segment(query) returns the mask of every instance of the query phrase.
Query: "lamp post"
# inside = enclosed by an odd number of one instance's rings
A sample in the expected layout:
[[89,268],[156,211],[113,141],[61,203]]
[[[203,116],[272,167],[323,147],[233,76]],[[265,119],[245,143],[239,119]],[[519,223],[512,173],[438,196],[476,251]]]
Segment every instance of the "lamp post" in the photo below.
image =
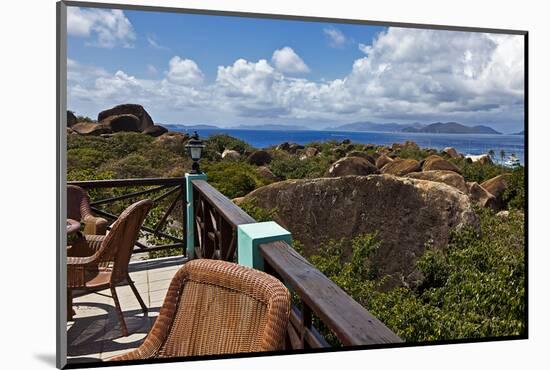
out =
[[189,153],[193,161],[191,174],[201,174],[198,160],[199,161],[202,155],[202,151],[205,146],[199,138],[199,134],[195,131],[193,135],[190,139],[185,146]]

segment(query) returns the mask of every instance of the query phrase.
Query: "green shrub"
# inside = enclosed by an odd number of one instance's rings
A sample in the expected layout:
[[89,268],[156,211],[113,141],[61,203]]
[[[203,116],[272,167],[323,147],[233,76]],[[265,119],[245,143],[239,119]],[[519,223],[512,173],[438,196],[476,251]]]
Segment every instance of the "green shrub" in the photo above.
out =
[[322,154],[326,156],[330,156],[332,154],[331,151],[334,148],[340,145],[339,141],[333,140],[326,140],[328,141],[316,142],[312,142],[305,146],[306,148],[309,147],[314,147]]
[[80,148],[67,149],[67,164],[68,168],[79,168],[84,169],[97,168],[110,159],[109,155],[103,150],[97,148],[89,147],[78,147]]
[[126,156],[112,163],[107,167],[111,172],[115,173],[117,178],[138,178],[155,177],[160,176],[159,171],[152,167],[148,159],[141,154],[135,153]]
[[237,161],[224,161],[213,163],[205,163],[204,169],[208,176],[209,183],[223,194],[229,198],[242,197],[258,187],[265,185],[267,181],[259,176],[256,171],[256,167],[246,163]]
[[70,168],[67,172],[67,181],[78,181],[99,180],[114,179],[116,175],[112,172],[108,171],[98,171],[94,169],[86,168]]
[[469,182],[476,182],[481,183],[487,180],[504,173],[509,172],[509,169],[503,167],[498,165],[492,164],[481,164],[478,160],[478,162],[469,163],[463,159],[450,159],[450,161],[456,164],[461,170],[465,180]]
[[514,209],[525,210],[525,186],[524,167],[520,166],[512,170],[512,174],[507,181],[508,186],[503,195],[503,201],[507,204],[509,209]]
[[110,150],[117,159],[122,157],[138,151],[149,151],[152,147],[153,137],[141,133],[131,132],[120,132],[122,133],[117,133],[105,139]]
[[398,156],[403,159],[409,159],[422,160],[430,155],[428,151],[424,149],[418,148],[416,146],[410,145],[406,145],[397,151]]
[[87,116],[78,115],[77,117],[76,115],[76,121],[79,122],[94,122],[96,121]]
[[218,158],[218,154],[221,154],[225,149],[234,150],[242,154],[247,151],[255,149],[247,143],[241,140],[225,134],[219,134],[210,136],[205,140],[205,150],[204,157],[212,160]]
[[274,175],[283,179],[298,179],[322,177],[334,161],[330,158],[325,156],[316,156],[300,160],[298,156],[292,155],[278,154],[273,159],[269,166]]
[[[406,341],[417,342],[440,340],[518,335],[525,333],[525,304],[524,227],[523,212],[512,211],[508,217],[498,217],[484,209],[480,214],[481,230],[467,229],[453,233],[449,244],[444,250],[428,248],[416,264],[424,277],[423,283],[415,290],[400,286],[384,292],[380,289],[385,277],[379,277],[368,261],[372,251],[376,250],[376,239],[372,236],[353,239],[349,242],[332,242],[320,247],[318,253],[310,258],[311,262],[343,289]],[[350,250],[351,243],[351,257],[345,253]]]

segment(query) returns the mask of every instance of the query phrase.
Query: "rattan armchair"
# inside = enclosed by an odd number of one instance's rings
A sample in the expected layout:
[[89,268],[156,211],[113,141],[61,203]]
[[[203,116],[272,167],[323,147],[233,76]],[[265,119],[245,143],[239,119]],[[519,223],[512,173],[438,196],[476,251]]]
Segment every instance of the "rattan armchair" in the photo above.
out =
[[90,257],[67,257],[67,266],[68,309],[72,309],[72,291],[77,289],[91,292],[109,288],[113,298],[123,335],[127,337],[128,333],[115,288],[119,284],[127,282],[135,295],[144,313],[147,313],[147,309],[128,273],[128,264],[142,224],[153,203],[151,200],[141,200],[128,207],[113,224],[110,232],[105,236],[86,236],[89,247],[95,251]]
[[91,209],[89,196],[84,189],[74,185],[67,185],[67,218],[73,219],[84,223],[84,234],[89,235],[105,235],[108,227],[108,221],[103,218],[94,216]]
[[112,358],[113,361],[172,357],[256,352],[282,350],[290,312],[290,295],[288,290],[279,280],[263,272],[224,261],[204,259],[197,259],[184,264],[173,278],[158,317],[143,344],[138,348],[128,353]]

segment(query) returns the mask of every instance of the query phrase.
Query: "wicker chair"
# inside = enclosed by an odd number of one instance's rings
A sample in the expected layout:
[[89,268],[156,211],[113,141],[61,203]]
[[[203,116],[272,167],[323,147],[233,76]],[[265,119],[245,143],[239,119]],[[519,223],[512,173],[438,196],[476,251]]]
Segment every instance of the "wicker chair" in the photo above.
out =
[[112,358],[113,361],[172,357],[271,351],[282,349],[290,312],[290,295],[288,290],[279,280],[263,272],[224,261],[204,259],[198,259],[186,263],[173,278],[158,317],[143,344],[138,348],[128,353]]
[[85,190],[75,185],[67,185],[67,217],[84,223],[84,234],[91,235],[105,235],[108,225],[108,221],[103,218],[94,216],[91,210],[89,197]]
[[67,266],[68,309],[72,309],[72,290],[76,289],[91,292],[109,288],[115,303],[117,313],[123,335],[127,337],[128,333],[115,288],[119,284],[127,282],[135,295],[144,313],[147,313],[147,309],[128,273],[128,266],[132,251],[138,236],[140,228],[148,212],[154,203],[150,200],[141,200],[128,207],[120,216],[112,226],[111,231],[105,236],[95,235],[86,237],[88,244],[95,252],[90,257],[67,257]]

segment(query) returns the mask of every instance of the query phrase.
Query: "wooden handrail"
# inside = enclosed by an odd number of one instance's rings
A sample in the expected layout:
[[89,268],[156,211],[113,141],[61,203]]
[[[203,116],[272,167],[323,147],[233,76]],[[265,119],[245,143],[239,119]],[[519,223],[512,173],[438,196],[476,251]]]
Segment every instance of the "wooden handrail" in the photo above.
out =
[[71,185],[75,185],[84,188],[103,188],[118,187],[141,186],[166,185],[180,185],[185,184],[185,177],[175,177],[173,178],[147,178],[125,179],[115,179],[83,181],[68,181],[67,184]]
[[256,221],[248,214],[229,199],[222,194],[215,188],[207,182],[203,180],[194,180],[193,183],[194,188],[208,201],[211,206],[217,210],[226,221],[234,227],[244,224],[255,223]]
[[397,343],[404,341],[400,338],[369,312],[285,242],[281,241],[276,241],[260,245],[260,251],[266,263],[280,275],[282,279],[293,288],[303,301],[327,326],[345,346]]

